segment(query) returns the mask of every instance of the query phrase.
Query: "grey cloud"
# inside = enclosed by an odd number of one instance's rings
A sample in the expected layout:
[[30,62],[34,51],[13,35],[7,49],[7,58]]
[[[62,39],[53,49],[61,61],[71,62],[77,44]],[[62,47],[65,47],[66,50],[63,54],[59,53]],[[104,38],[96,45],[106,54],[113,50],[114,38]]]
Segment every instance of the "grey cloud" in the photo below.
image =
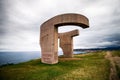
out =
[[[119,39],[120,34],[119,29],[120,31],[120,26],[119,28],[120,22],[120,8],[119,10],[120,5],[119,0],[109,0],[95,0],[91,1],[87,0],[76,0],[78,1],[73,0],[69,0],[69,4],[67,0],[61,0],[59,1],[55,0],[51,1],[47,0],[35,0],[37,1],[29,0],[0,0],[0,37],[2,38],[0,41],[1,47],[0,49],[12,49],[30,49],[36,47],[39,51],[39,30],[40,26],[43,22],[56,15],[66,13],[77,13],[82,14],[88,17],[90,21],[90,28],[86,29],[78,28],[80,31],[80,36],[74,38],[74,46],[77,47],[85,47],[83,48],[90,47],[100,47],[117,46],[120,42],[120,37]],[[66,29],[61,29],[61,31],[66,31],[74,28],[64,28]],[[13,45],[12,48],[9,48],[10,45]],[[20,46],[24,48],[17,47],[15,46]],[[33,46],[34,43],[34,47],[31,46]]]

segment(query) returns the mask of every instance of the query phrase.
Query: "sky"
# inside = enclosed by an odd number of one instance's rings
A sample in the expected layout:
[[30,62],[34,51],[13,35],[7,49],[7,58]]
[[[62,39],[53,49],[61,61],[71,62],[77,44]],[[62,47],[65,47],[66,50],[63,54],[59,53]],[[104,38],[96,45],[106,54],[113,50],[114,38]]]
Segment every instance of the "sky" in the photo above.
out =
[[82,29],[81,27],[69,25],[67,26],[59,27],[59,32],[65,32],[70,31],[75,29],[79,29],[79,31],[80,35],[75,37],[73,42],[74,44],[74,49],[79,48],[83,49],[84,48],[101,48],[112,47],[116,47],[120,46],[120,0],[0,0],[0,51],[38,51],[40,50],[39,41],[40,29],[40,25],[46,21],[47,20],[57,15],[67,13],[74,13],[81,14],[87,17],[89,20],[90,27],[86,29]]

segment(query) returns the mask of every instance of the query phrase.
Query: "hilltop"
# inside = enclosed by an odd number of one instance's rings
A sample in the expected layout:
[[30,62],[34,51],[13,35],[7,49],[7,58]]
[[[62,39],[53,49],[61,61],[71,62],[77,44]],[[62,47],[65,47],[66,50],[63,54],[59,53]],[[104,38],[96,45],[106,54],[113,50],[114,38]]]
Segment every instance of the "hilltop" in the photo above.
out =
[[[41,63],[40,59],[33,60],[26,62],[17,64],[2,66],[0,66],[0,80],[109,80],[111,76],[111,62],[110,58],[113,57],[118,56],[116,57],[120,57],[120,51],[113,51],[110,53],[111,55],[111,57],[109,56],[107,57],[105,56],[109,54],[106,51],[99,51],[97,52],[93,52],[85,54],[78,54],[74,55],[74,58],[67,58],[59,57],[59,62],[58,64],[50,65]],[[120,67],[119,65],[115,63],[115,69],[117,69],[116,75],[119,77],[118,75],[120,74]]]

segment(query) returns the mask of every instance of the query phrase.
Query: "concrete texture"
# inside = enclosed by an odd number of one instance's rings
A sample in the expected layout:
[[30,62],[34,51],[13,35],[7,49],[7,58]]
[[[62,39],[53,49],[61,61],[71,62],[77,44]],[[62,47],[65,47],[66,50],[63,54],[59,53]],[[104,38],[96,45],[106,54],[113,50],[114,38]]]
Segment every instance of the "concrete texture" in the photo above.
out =
[[40,30],[40,40],[41,52],[42,54],[41,59],[42,63],[51,64],[59,63],[58,62],[58,28],[59,26],[68,25],[74,25],[79,26],[83,28],[88,28],[89,26],[89,22],[87,18],[87,17],[84,16],[80,14],[75,14],[69,13],[71,14],[64,14],[58,15],[48,20],[41,25]]
[[74,30],[72,31],[71,31],[63,33],[59,33],[58,36],[60,40],[60,47],[61,47],[63,51],[64,57],[70,58],[73,57],[73,38],[74,36],[78,36],[79,34],[79,30]]

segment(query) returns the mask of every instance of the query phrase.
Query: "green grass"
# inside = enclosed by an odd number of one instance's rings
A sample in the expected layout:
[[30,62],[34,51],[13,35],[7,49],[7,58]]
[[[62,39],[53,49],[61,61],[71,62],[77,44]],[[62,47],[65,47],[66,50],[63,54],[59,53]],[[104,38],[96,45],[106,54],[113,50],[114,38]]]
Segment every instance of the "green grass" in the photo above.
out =
[[[120,50],[116,50],[112,51],[112,56],[114,57],[118,56],[116,57],[120,57]],[[120,78],[120,66],[117,66],[120,64],[115,63],[115,65],[118,77]]]
[[112,50],[112,55],[113,57],[118,56],[120,57],[120,50],[114,50],[113,52]]
[[0,80],[107,80],[109,79],[110,63],[107,59],[104,58],[105,52],[97,52],[93,53],[89,53],[83,56],[79,54],[80,55],[75,55],[76,60],[64,60],[64,58],[62,58],[63,60],[60,59],[58,64],[51,65],[47,64],[45,64],[41,63],[39,59],[35,60],[32,60],[28,62],[16,64],[14,65],[1,66],[0,69]]
[[118,77],[120,78],[120,67],[117,65],[115,65]]

